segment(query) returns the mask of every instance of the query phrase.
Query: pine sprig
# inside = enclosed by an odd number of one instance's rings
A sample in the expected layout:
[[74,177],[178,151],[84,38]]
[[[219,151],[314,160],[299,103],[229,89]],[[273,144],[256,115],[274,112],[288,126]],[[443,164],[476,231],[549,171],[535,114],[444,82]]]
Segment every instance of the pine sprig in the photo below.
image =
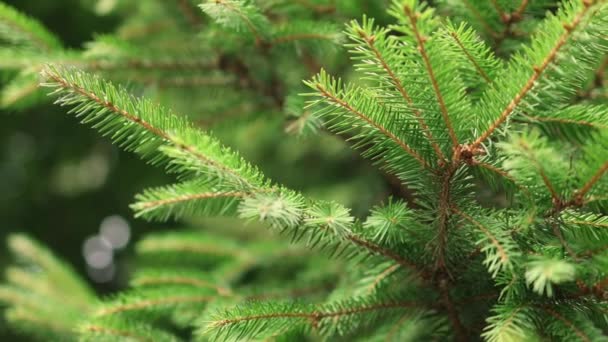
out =
[[[484,105],[480,113],[483,119],[485,128],[480,128],[483,133],[472,143],[472,147],[477,147],[483,143],[513,114],[528,96],[533,89],[542,89],[542,86],[536,86],[546,75],[550,67],[555,63],[564,68],[568,67],[570,76],[576,80],[576,70],[583,70],[589,66],[589,56],[593,60],[601,55],[602,47],[594,44],[588,47],[595,50],[595,53],[589,51],[584,58],[579,59],[582,63],[576,64],[557,59],[561,51],[576,42],[570,42],[577,37],[578,30],[584,31],[586,27],[590,26],[590,30],[594,30],[593,25],[586,20],[587,16],[597,16],[599,21],[603,20],[605,7],[601,2],[591,1],[569,2],[557,16],[550,17],[538,31],[542,38],[535,40],[538,44],[524,54],[514,57],[509,67],[501,74],[503,83],[497,85],[490,90],[482,101]],[[509,75],[512,81],[506,82],[505,75]],[[500,115],[496,118],[494,114],[500,111]],[[557,92],[556,97],[563,94]],[[533,102],[525,104],[529,107]],[[489,120],[493,120],[490,124],[486,124]],[[560,98],[553,98],[556,100],[560,102]],[[532,69],[531,76],[529,69]]]

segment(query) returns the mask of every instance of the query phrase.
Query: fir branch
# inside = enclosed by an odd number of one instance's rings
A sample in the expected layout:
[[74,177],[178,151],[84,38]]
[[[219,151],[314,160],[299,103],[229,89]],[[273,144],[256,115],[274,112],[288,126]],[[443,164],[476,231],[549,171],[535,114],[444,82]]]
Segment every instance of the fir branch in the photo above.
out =
[[[78,114],[90,114],[89,120],[98,119],[98,112],[94,112],[95,109],[102,109],[100,113],[107,112],[139,127],[145,132],[160,140],[159,142],[147,141],[148,145],[155,145],[155,151],[150,151],[143,147],[133,147],[138,152],[137,148],[143,148],[141,153],[145,156],[156,151],[164,142],[170,144],[180,153],[201,163],[228,175],[238,182],[250,188],[254,187],[251,181],[235,170],[204,154],[195,147],[184,143],[182,137],[170,134],[163,129],[144,119],[144,115],[151,117],[159,113],[146,113],[145,110],[160,108],[151,108],[152,104],[146,101],[134,99],[123,91],[115,88],[110,84],[101,83],[99,79],[77,71],[75,77],[64,70],[57,69],[48,65],[42,72],[43,77],[52,82],[42,85],[56,88],[57,93],[68,93],[64,97],[60,97],[59,103],[81,104],[77,109]],[[180,128],[184,137],[194,133],[190,124],[168,113],[163,113],[167,117],[162,117],[157,121],[165,126],[174,125],[174,127],[163,127],[171,129]],[[123,135],[114,135],[115,139],[131,141],[136,138],[132,136],[127,137]],[[114,103],[108,100],[108,96],[114,96],[120,103]],[[120,107],[121,104],[136,112],[131,112],[124,107]],[[93,89],[85,89],[85,83]],[[66,73],[70,78],[65,77],[62,73]],[[87,105],[93,103],[95,107]],[[78,95],[75,99],[72,94]],[[173,159],[179,159],[178,155]],[[170,151],[164,150],[165,154]]]
[[367,293],[371,293],[375,292],[380,283],[393,274],[401,265],[397,263],[392,265],[391,265],[384,270],[375,277],[371,283],[367,288]]
[[451,211],[460,216],[472,224],[476,227],[485,235],[486,235],[491,242],[495,247],[499,254],[502,263],[506,263],[509,262],[509,257],[504,246],[500,243],[498,239],[493,235],[489,229],[479,222],[472,217],[456,208],[452,207]]
[[428,274],[425,272],[419,269],[418,265],[407,260],[401,256],[390,250],[382,247],[378,245],[354,235],[350,235],[346,238],[355,244],[364,248],[373,254],[378,254],[383,256],[389,259],[393,260],[406,269],[412,270],[423,280],[428,279]]
[[219,328],[248,321],[272,319],[305,319],[313,327],[317,327],[322,320],[330,318],[334,319],[346,316],[362,314],[372,311],[377,311],[395,309],[414,308],[421,307],[420,303],[409,301],[403,302],[387,302],[368,305],[356,306],[346,309],[334,311],[321,311],[299,312],[281,312],[265,314],[245,316],[222,320],[211,323],[210,328]]
[[521,185],[518,184],[517,180],[506,171],[500,168],[488,163],[484,162],[476,162],[474,165],[488,170],[501,176],[517,185],[519,188],[527,192],[527,189]]
[[571,23],[563,24],[564,32],[559,38],[554,46],[549,52],[540,65],[533,68],[534,72],[525,84],[499,116],[472,144],[472,148],[478,148],[484,141],[490,137],[497,128],[501,126],[514,111],[533,87],[543,73],[555,60],[562,47],[567,43],[573,32],[580,24],[595,2],[595,0],[583,0],[583,9],[576,15]]
[[411,317],[406,315],[397,321],[390,329],[385,339],[386,342],[393,341],[395,336],[397,335],[405,322],[409,319],[411,319]]
[[607,160],[597,171],[582,187],[582,188],[575,192],[573,200],[578,203],[582,203],[583,198],[604,175],[608,170],[608,162]]
[[497,2],[497,0],[490,0],[490,2],[494,8],[501,18],[507,18],[507,14],[500,6]]
[[[246,28],[254,37],[256,46],[261,47],[266,43],[266,39],[259,30],[258,24],[266,20],[251,3],[246,3],[241,1],[229,0],[207,0],[209,2],[199,5],[206,13],[214,17],[219,22],[227,26],[239,27],[238,20],[244,23]],[[237,16],[236,18],[232,18],[226,13],[231,13]],[[254,20],[260,22],[254,24]]]
[[563,124],[572,124],[591,127],[596,128],[604,129],[608,129],[608,124],[599,123],[582,120],[576,119],[561,118],[545,117],[528,115],[524,114],[523,116],[526,118],[536,122],[545,122]]
[[499,35],[490,25],[486,19],[470,2],[470,0],[462,0],[462,1],[465,6],[481,24],[490,36],[495,38],[499,36]]
[[368,124],[376,129],[382,134],[394,142],[404,151],[418,161],[423,168],[431,168],[422,157],[403,141],[397,137],[379,123],[374,121],[363,113],[357,110],[348,103],[331,93],[320,83],[315,83],[315,87],[323,97],[341,107],[350,113],[356,116]]
[[529,2],[529,0],[521,0],[521,2],[519,6],[516,10],[516,11],[511,14],[511,17],[517,18],[521,18],[523,15],[523,14],[528,6]]
[[380,51],[375,46],[375,36],[368,36],[364,30],[359,30],[359,34],[365,42],[389,77],[391,81],[408,104],[413,110],[412,110],[423,132],[440,160],[445,160],[445,157],[442,152],[441,149],[435,140],[429,127],[425,121],[419,109],[415,108],[412,98],[409,95],[399,78],[388,64]]
[[521,339],[525,337],[525,331],[521,329],[528,327],[529,323],[524,320],[525,310],[529,307],[526,305],[519,305],[513,308],[507,308],[505,304],[500,305],[492,310],[498,314],[495,316],[491,317],[487,320],[490,324],[484,328],[483,337],[490,342],[497,342]]
[[548,190],[554,203],[558,205],[562,202],[561,196],[558,194],[540,162],[536,158],[533,151],[531,150],[529,145],[524,141],[519,141],[519,145],[526,154],[529,159],[533,164],[537,170],[545,186]]
[[591,342],[592,340],[587,334],[578,328],[575,324],[559,313],[551,308],[544,306],[546,307],[542,307],[543,310],[553,317],[557,319],[562,322],[569,328],[583,341],[587,342]]
[[191,201],[205,199],[221,198],[224,197],[241,198],[247,195],[247,193],[241,192],[204,192],[206,193],[191,194],[178,196],[170,198],[166,198],[153,201],[145,201],[137,203],[137,211],[145,211],[159,208],[164,206],[176,204],[177,203]]
[[603,223],[586,221],[576,220],[565,220],[564,223],[567,224],[583,225],[601,228],[608,228],[608,223]]
[[455,30],[450,32],[450,37],[452,37],[458,46],[464,54],[474,67],[477,72],[488,84],[493,82],[492,81],[488,75],[479,64],[471,54],[466,48],[458,36],[458,34]]
[[404,12],[409,19],[411,28],[418,43],[418,49],[422,58],[427,71],[439,105],[444,122],[446,126],[454,148],[459,146],[458,140],[450,119],[447,108],[438,84],[435,74],[425,47],[426,42],[428,38],[422,36],[418,28],[417,20],[418,21],[417,15],[412,8],[407,5],[404,5]]

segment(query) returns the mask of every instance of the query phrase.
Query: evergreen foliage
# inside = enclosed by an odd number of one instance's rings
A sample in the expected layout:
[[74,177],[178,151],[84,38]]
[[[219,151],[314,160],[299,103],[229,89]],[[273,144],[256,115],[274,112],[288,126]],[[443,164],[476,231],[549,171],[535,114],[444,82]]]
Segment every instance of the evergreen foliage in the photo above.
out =
[[[450,340],[525,341],[530,340],[607,341],[606,309],[608,221],[608,136],[604,78],[608,47],[608,2],[604,0],[528,1],[441,1],[395,0],[387,7],[393,23],[385,27],[366,16],[345,25],[344,44],[354,62],[354,73],[335,75],[324,70],[299,85],[307,70],[281,77],[282,70],[301,68],[321,57],[343,39],[332,20],[314,20],[330,11],[323,1],[276,1],[212,0],[201,3],[202,18],[188,1],[180,2],[187,10],[184,40],[172,40],[169,30],[153,37],[141,36],[124,39],[130,25],[161,15],[163,6],[142,6],[145,14],[128,20],[117,37],[101,36],[84,52],[64,51],[37,23],[5,6],[0,7],[0,36],[13,47],[3,53],[2,67],[33,77],[38,70],[52,98],[85,124],[110,137],[115,144],[176,176],[175,184],[143,191],[132,206],[136,216],[149,220],[180,220],[194,226],[199,219],[218,216],[249,222],[246,235],[236,229],[181,230],[151,235],[138,242],[130,288],[107,298],[96,298],[71,270],[42,247],[22,235],[11,238],[8,246],[28,264],[10,268],[0,295],[9,325],[43,339],[52,334],[59,340],[334,340],[363,341]],[[251,112],[267,108],[300,112],[292,131],[315,134],[331,131],[350,144],[402,187],[401,196],[389,197],[360,218],[345,204],[309,195],[278,183],[210,133],[168,109],[204,108],[210,112],[235,98]],[[162,105],[113,84],[125,76],[136,82],[144,75],[158,88],[164,82],[206,88],[197,99],[187,99],[175,92],[164,93]],[[507,199],[496,205],[483,197],[486,189]],[[167,55],[161,46],[169,43],[184,44]],[[328,70],[339,70],[340,63],[328,58]],[[54,48],[41,55],[39,41]],[[337,1],[336,8],[346,10],[348,1]],[[189,40],[202,37],[206,44],[189,44]],[[264,226],[282,234],[266,234]],[[146,85],[143,95],[155,95]]]

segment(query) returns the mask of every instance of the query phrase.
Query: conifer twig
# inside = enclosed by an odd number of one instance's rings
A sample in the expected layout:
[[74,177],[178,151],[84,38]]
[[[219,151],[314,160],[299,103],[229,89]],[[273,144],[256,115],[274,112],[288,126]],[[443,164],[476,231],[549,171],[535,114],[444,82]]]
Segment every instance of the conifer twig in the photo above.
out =
[[512,15],[513,18],[513,16],[517,17],[521,17],[525,11],[529,3],[529,0],[522,0],[519,7],[516,10]]
[[425,305],[421,303],[409,301],[403,302],[387,302],[370,305],[365,305],[337,311],[323,311],[301,312],[283,312],[245,316],[217,321],[212,323],[213,327],[217,328],[229,325],[248,321],[266,319],[282,319],[289,318],[298,319],[303,318],[309,320],[310,324],[315,327],[323,320],[329,318],[336,318],[353,315],[362,314],[367,312],[383,310],[420,307]]
[[490,230],[481,223],[476,220],[472,217],[455,207],[452,207],[451,211],[460,216],[472,224],[476,227],[485,235],[489,238],[491,242],[496,248],[500,256],[502,263],[506,262],[509,258],[507,253],[505,249],[495,236],[492,234]]
[[125,110],[110,102],[99,97],[98,95],[70,82],[59,74],[46,68],[44,74],[58,84],[61,88],[72,91],[94,102],[98,105],[123,118],[140,126],[151,133],[168,142],[177,148],[191,155],[202,162],[213,166],[229,174],[249,186],[253,187],[250,183],[234,170],[207,157],[199,152],[191,146],[188,146],[174,139],[167,133],[145,121],[139,117]]
[[591,178],[585,183],[581,189],[575,192],[575,196],[574,200],[578,202],[582,201],[583,198],[593,187],[604,175],[608,170],[608,161],[603,164]]
[[258,31],[248,16],[244,14],[241,10],[237,8],[232,4],[223,0],[214,0],[214,4],[224,6],[235,12],[245,23],[248,29],[253,35],[257,46],[262,46],[264,42],[263,38]]
[[450,36],[451,36],[462,51],[470,62],[472,63],[475,69],[482,77],[487,83],[492,83],[492,81],[485,71],[483,69],[463,44],[458,35],[456,32],[450,32]]
[[409,18],[411,27],[418,45],[418,49],[422,58],[427,71],[438,102],[439,104],[441,113],[445,124],[448,130],[448,133],[452,141],[453,147],[459,146],[458,139],[452,125],[444,99],[439,87],[435,74],[428,55],[426,51],[425,45],[427,38],[422,36],[418,29],[416,13],[407,5],[404,8],[405,15]]
[[322,84],[318,83],[316,87],[323,97],[331,101],[355,115],[379,131],[398,145],[408,154],[417,160],[423,167],[428,169],[430,167],[425,160],[416,152],[403,141],[394,135],[394,134],[378,123],[371,120],[368,116],[352,107],[350,104],[339,98],[333,95],[324,88]]
[[395,272],[401,265],[397,263],[392,265],[388,267],[375,277],[373,282],[367,287],[368,292],[371,293],[376,290],[376,289],[381,282]]
[[484,16],[482,16],[480,12],[470,3],[470,0],[462,0],[465,6],[477,19],[488,33],[490,36],[495,38],[499,35],[498,34],[489,24],[486,20]]
[[577,14],[572,22],[563,24],[564,32],[559,38],[556,44],[549,52],[539,67],[535,65],[533,73],[524,86],[516,95],[495,121],[491,124],[489,128],[478,137],[472,144],[472,148],[478,148],[486,139],[490,137],[497,128],[501,126],[514,111],[528,93],[534,86],[542,74],[556,58],[558,53],[568,40],[572,34],[572,32],[576,29],[595,1],[593,0],[586,0],[584,3],[583,10]]
[[378,254],[393,260],[397,262],[400,265],[407,269],[413,270],[422,280],[426,280],[429,276],[424,272],[419,269],[418,265],[407,260],[401,256],[390,250],[384,248],[378,245],[354,235],[349,235],[347,239],[359,246],[363,247],[368,250],[373,254]]
[[608,125],[600,124],[586,121],[582,120],[571,119],[557,118],[545,117],[533,116],[525,114],[523,116],[528,119],[535,121],[542,122],[553,122],[563,124],[572,124],[585,126],[597,128],[608,129]]
[[374,37],[370,37],[362,30],[358,33],[366,43],[380,63],[383,68],[389,76],[393,84],[412,109],[415,116],[423,132],[440,160],[444,160],[445,158],[439,146],[435,140],[428,125],[425,121],[419,109],[415,108],[412,98],[409,95],[402,83],[375,45],[375,41]]
[[142,202],[138,203],[138,207],[142,210],[153,208],[157,208],[163,206],[175,204],[177,203],[203,199],[228,198],[241,198],[247,195],[247,193],[241,192],[204,192],[206,193],[201,193],[184,195],[152,201]]
[[591,342],[592,341],[590,337],[581,330],[572,322],[567,319],[562,315],[557,312],[551,308],[547,307],[543,307],[543,310],[553,317],[561,321],[569,328],[583,341],[587,342]]
[[497,2],[497,0],[490,0],[490,2],[498,14],[501,18],[506,18],[507,14],[500,6]]
[[566,224],[586,225],[588,225],[589,226],[601,228],[608,228],[608,223],[602,223],[585,221],[575,220],[567,220],[563,222]]

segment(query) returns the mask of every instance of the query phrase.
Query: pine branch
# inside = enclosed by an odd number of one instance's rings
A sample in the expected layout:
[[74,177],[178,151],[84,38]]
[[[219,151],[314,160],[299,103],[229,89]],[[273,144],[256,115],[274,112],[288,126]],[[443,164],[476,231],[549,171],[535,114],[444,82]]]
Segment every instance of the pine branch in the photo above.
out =
[[450,37],[452,37],[458,46],[462,51],[474,67],[475,69],[484,80],[488,83],[492,83],[492,81],[485,71],[483,70],[479,64],[471,54],[466,48],[458,36],[457,32],[454,31],[450,32]]
[[519,305],[515,307],[510,307],[504,304],[500,304],[492,310],[496,315],[489,318],[488,321],[489,325],[485,327],[482,336],[489,342],[497,342],[522,339],[526,338],[526,330],[531,328],[532,324],[527,319],[525,311],[529,309],[527,305]]
[[[200,170],[206,168],[229,177],[235,182],[250,188],[254,188],[254,182],[259,182],[257,171],[251,170],[251,177],[247,177],[217,159],[229,157],[225,151],[211,151],[218,144],[191,127],[189,123],[148,101],[135,99],[124,91],[87,74],[77,71],[70,71],[49,66],[42,71],[43,77],[51,82],[42,85],[55,88],[54,94],[60,95],[57,103],[69,105],[78,105],[75,110],[76,114],[84,116],[83,122],[99,122],[95,127],[106,134],[116,129],[115,124],[120,121],[129,124],[112,135],[113,139],[124,146],[126,150],[133,150],[157,163],[168,158],[177,169],[179,164],[189,172],[191,167]],[[208,146],[187,144],[186,142],[193,142],[205,138]],[[211,157],[202,152],[201,148],[221,155]],[[163,144],[170,148],[160,149],[164,156],[159,156],[158,151]],[[138,134],[126,135],[129,130],[136,130]],[[142,139],[147,136],[147,140]]]
[[481,24],[490,36],[495,38],[499,36],[499,35],[490,25],[487,21],[485,17],[469,2],[472,0],[462,0],[463,3],[466,7],[474,16]]
[[503,10],[497,2],[497,0],[490,0],[490,2],[494,8],[501,18],[505,18],[507,17],[507,13]]
[[520,6],[517,8],[515,12],[511,14],[511,17],[517,18],[521,18],[527,7],[529,3],[529,0],[521,0]]
[[550,180],[547,175],[543,167],[539,161],[535,157],[534,153],[525,141],[520,141],[519,144],[520,148],[526,153],[528,158],[532,163],[539,173],[544,185],[548,190],[555,204],[562,203],[561,197],[558,193]]
[[417,265],[405,259],[401,256],[390,250],[383,248],[380,246],[369,241],[364,240],[354,235],[351,235],[346,238],[355,244],[364,248],[373,254],[381,255],[396,262],[404,268],[409,269],[413,271],[423,280],[428,279],[428,274],[420,269]]
[[583,186],[580,190],[576,191],[573,200],[578,203],[582,203],[583,198],[604,175],[608,170],[608,162],[605,162],[597,171]]
[[242,25],[251,33],[255,40],[256,46],[263,47],[266,43],[266,37],[263,31],[268,24],[266,17],[263,16],[255,5],[248,1],[234,0],[209,0],[205,3],[198,6],[219,23],[227,27],[239,29]]
[[370,117],[354,108],[347,102],[335,95],[325,88],[325,87],[321,82],[317,82],[311,85],[325,98],[329,101],[335,104],[364,121],[389,139],[394,142],[404,151],[409,155],[418,161],[423,168],[431,168],[422,157],[403,141],[397,137],[379,123],[373,121]]
[[534,72],[525,84],[499,116],[472,144],[472,148],[478,148],[484,141],[490,137],[497,128],[501,126],[514,111],[533,87],[543,73],[555,60],[559,52],[568,41],[572,34],[578,27],[595,2],[594,0],[585,0],[583,3],[583,8],[574,18],[571,23],[564,23],[564,32],[559,38],[554,46],[545,57],[540,66],[533,67]]
[[587,342],[591,342],[592,340],[590,337],[585,334],[582,330],[578,329],[576,325],[565,317],[560,314],[556,311],[548,307],[543,307],[542,309],[547,313],[556,319],[562,322],[568,327],[583,341]]
[[360,304],[355,301],[346,307],[344,303],[330,304],[319,307],[308,305],[269,303],[251,303],[244,307],[238,307],[223,314],[219,314],[207,324],[206,333],[216,333],[215,338],[238,336],[242,338],[261,338],[265,336],[271,336],[305,326],[320,331],[325,334],[329,333],[328,328],[324,324],[335,324],[343,320],[352,320],[355,316],[388,314],[389,310],[399,312],[405,309],[413,309],[420,308],[423,304],[411,301],[384,301],[367,303],[364,299]]
[[402,83],[375,45],[376,36],[368,36],[364,30],[360,29],[358,33],[368,47],[373,53],[380,64],[389,76],[391,81],[410,107],[413,108],[413,112],[417,119],[418,123],[438,157],[441,161],[446,159],[432,134],[419,109],[415,108],[412,98],[409,95]]
[[526,119],[530,119],[532,121],[541,122],[545,122],[563,124],[572,124],[591,127],[593,128],[608,129],[608,124],[597,123],[589,121],[575,119],[559,118],[546,117],[536,116],[524,115]]
[[401,265],[397,263],[392,265],[391,265],[385,269],[374,278],[370,285],[368,285],[367,290],[368,293],[372,293],[376,291],[380,283],[382,282],[389,277],[397,270],[401,267]]
[[446,105],[441,92],[432,66],[428,55],[426,51],[425,45],[427,38],[423,37],[419,31],[417,23],[417,15],[412,8],[405,4],[403,9],[406,15],[409,19],[411,28],[418,43],[418,49],[425,65],[440,108],[443,119],[446,126],[454,148],[459,146],[458,139],[451,122]]
[[510,262],[509,257],[504,246],[500,243],[498,239],[493,235],[489,229],[479,222],[467,214],[452,206],[452,212],[460,216],[480,230],[489,239],[496,249],[500,257],[501,264],[507,264]]

